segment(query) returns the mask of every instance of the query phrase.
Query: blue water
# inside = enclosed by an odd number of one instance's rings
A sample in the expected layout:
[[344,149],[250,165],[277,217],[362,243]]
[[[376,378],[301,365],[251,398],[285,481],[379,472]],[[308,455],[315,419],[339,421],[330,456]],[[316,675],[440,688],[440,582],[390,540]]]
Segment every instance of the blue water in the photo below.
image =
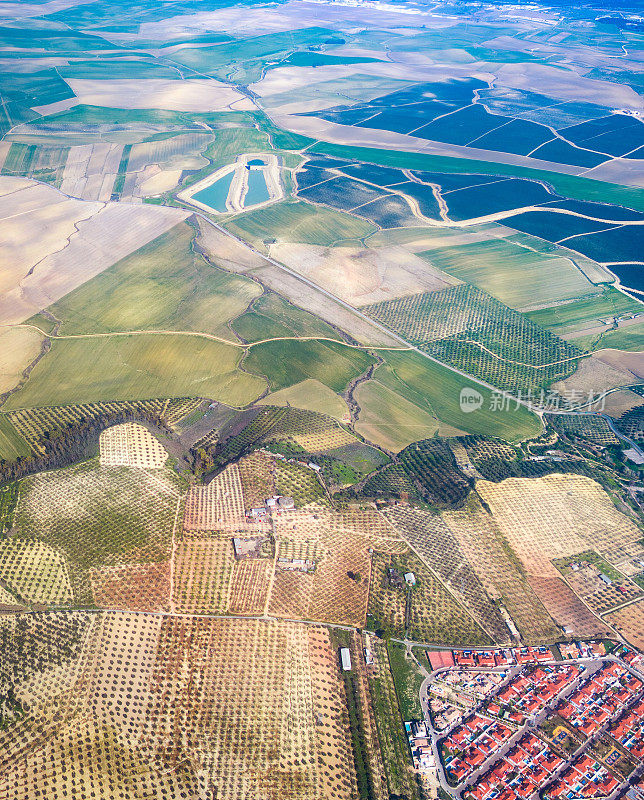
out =
[[248,190],[244,202],[245,207],[252,206],[266,201],[270,199],[270,195],[267,187],[263,170],[248,170]]
[[235,172],[231,171],[204,189],[193,195],[193,199],[206,205],[218,212],[226,212],[226,201],[232,180]]

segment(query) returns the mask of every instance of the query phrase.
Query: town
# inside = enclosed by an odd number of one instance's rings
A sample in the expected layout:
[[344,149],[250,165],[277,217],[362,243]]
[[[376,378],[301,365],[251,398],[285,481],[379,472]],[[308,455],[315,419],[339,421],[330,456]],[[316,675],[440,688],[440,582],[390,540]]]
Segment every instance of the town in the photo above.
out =
[[612,800],[625,795],[634,800],[644,797],[644,658],[628,646],[599,642],[575,642],[555,647],[530,647],[490,650],[427,651],[428,675],[420,688],[424,719],[405,722],[415,770],[435,780],[445,792],[461,800],[529,800],[533,798],[608,798]]

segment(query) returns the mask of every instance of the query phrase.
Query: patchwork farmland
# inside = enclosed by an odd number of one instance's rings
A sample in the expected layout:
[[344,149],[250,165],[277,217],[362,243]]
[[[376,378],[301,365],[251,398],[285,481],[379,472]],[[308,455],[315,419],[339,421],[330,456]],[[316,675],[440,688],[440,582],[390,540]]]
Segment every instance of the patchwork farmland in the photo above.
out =
[[644,195],[644,107],[640,50],[644,24],[637,8],[541,2],[506,8],[485,0],[476,4],[265,2],[2,1],[0,15],[0,800],[644,800]]

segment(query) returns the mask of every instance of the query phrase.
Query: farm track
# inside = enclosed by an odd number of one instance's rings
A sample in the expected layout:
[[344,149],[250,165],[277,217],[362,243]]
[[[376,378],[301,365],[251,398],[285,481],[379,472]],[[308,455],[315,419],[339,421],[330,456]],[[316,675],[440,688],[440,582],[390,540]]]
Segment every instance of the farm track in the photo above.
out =
[[[343,630],[352,632],[363,630],[360,626],[353,626],[314,620],[282,617],[267,614],[255,615],[229,614],[216,614],[185,612],[125,610],[118,608],[48,608],[46,613],[57,614],[67,614],[80,612],[97,615],[104,614],[118,614],[169,618],[198,619],[245,620],[263,622],[287,622],[331,629]],[[448,648],[455,650],[467,650],[480,645],[460,645],[456,647],[446,642],[436,642],[411,640],[392,637],[390,641],[427,648],[435,647]],[[14,613],[27,614],[37,614],[43,612],[34,610],[21,610]]]
[[[14,325],[0,325],[0,327],[26,327],[36,330],[48,339],[72,339],[105,338],[123,336],[152,335],[169,335],[192,336],[211,340],[240,349],[247,350],[259,345],[279,341],[325,341],[353,349],[365,351],[392,351],[397,352],[414,351],[419,352],[432,360],[436,360],[409,344],[399,347],[380,345],[360,345],[329,337],[321,336],[288,336],[267,338],[253,342],[238,342],[204,332],[160,329],[121,331],[80,334],[48,334],[37,326],[25,323]],[[576,360],[590,357],[592,353],[586,353],[539,365],[522,362],[506,358],[497,354],[478,341],[467,339],[467,343],[478,347],[500,361],[534,369],[543,369]],[[460,372],[439,360],[438,363],[455,372]],[[460,373],[476,382],[484,383],[465,373]]]

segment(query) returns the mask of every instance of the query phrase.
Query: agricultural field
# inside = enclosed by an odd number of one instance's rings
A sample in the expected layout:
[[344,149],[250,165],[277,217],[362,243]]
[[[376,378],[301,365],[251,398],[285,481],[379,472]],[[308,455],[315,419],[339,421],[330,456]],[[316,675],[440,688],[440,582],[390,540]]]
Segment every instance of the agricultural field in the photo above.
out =
[[508,636],[507,628],[498,610],[490,599],[467,556],[449,527],[448,517],[444,520],[438,515],[403,506],[399,506],[386,513],[387,518],[431,570],[436,573],[455,596],[470,610],[481,625],[496,642],[507,642]]
[[[5,323],[19,323],[100,273],[112,264],[173,227],[188,215],[177,209],[141,206],[134,210],[125,206],[70,199],[51,186],[20,178],[0,177],[0,214],[5,232],[2,254],[4,267],[0,276],[0,288],[3,293],[0,303],[0,322]],[[43,237],[32,237],[28,233],[32,227],[46,231]],[[115,242],[111,232],[116,229],[124,232]],[[137,224],[130,224],[134,214]]]
[[[375,630],[381,628],[391,631],[400,636],[404,633],[409,639],[435,643],[458,642],[460,646],[490,645],[491,640],[466,609],[451,595],[440,581],[411,550],[407,550],[400,554],[390,555],[377,552],[372,556],[373,571],[369,594],[368,612]],[[402,573],[413,572],[417,584],[411,589],[402,581]],[[392,585],[389,572],[391,568],[401,577],[402,587]]]
[[428,265],[420,258],[401,247],[386,247],[375,249],[345,245],[331,248],[297,243],[278,243],[270,247],[270,255],[291,269],[308,278],[327,291],[356,307],[360,307],[406,295],[424,292],[442,291],[459,281]]
[[100,434],[99,440],[100,460],[101,466],[117,466],[136,467],[144,469],[151,469],[163,467],[168,457],[167,452],[159,441],[145,428],[141,424],[128,422],[108,428]]
[[[206,2],[4,1],[0,13],[0,800],[448,800],[473,794],[491,800],[483,769],[457,790],[445,781],[421,724],[443,701],[456,702],[450,727],[468,722],[464,708],[496,716],[490,695],[481,706],[482,673],[448,687],[441,701],[418,696],[430,671],[462,649],[550,648],[557,659],[577,639],[644,650],[644,499],[639,451],[644,440],[644,105],[639,54],[644,24],[637,15],[558,3],[523,5],[520,14],[489,2],[439,7],[402,3]],[[610,773],[614,756],[602,747],[588,751]],[[507,773],[506,794],[519,796],[518,779]]]
[[285,200],[268,208],[250,212],[234,218],[226,223],[226,227],[234,234],[251,242],[256,246],[268,252],[268,245],[276,241],[297,241],[325,247],[329,247],[344,242],[354,242],[373,232],[377,229],[365,220],[331,209],[321,210],[317,207],[301,201]]
[[397,452],[413,442],[433,436],[440,428],[439,420],[377,381],[373,380],[360,384],[354,395],[360,409],[356,431],[366,439],[391,452]]
[[44,454],[53,442],[65,429],[74,428],[78,429],[84,424],[97,423],[103,430],[106,422],[119,423],[132,418],[148,420],[152,423],[168,424],[171,428],[193,409],[196,401],[183,398],[127,402],[109,402],[64,406],[41,407],[10,412],[0,417],[0,423],[4,422],[17,432],[29,446],[33,453]]
[[[266,385],[265,379],[240,371],[238,366],[242,353],[238,348],[201,337],[176,334],[158,335],[147,333],[139,335],[102,337],[93,340],[91,349],[84,338],[54,340],[50,351],[36,366],[24,386],[9,399],[3,409],[11,411],[39,406],[138,400],[160,397],[208,396],[234,406],[241,406],[251,402],[261,394]],[[218,371],[211,369],[216,363]]]
[[227,322],[245,310],[251,301],[261,293],[261,289],[249,279],[225,272],[211,265],[193,250],[194,230],[187,222],[179,225],[112,266],[48,309],[61,323],[59,330],[61,335],[150,330],[170,331],[175,330],[204,332],[231,338]]
[[[3,687],[12,686],[20,714],[1,732],[3,769],[0,787],[14,797],[29,797],[41,780],[46,780],[53,798],[80,791],[102,797],[143,796],[152,792],[189,796],[202,788],[233,800],[249,792],[277,792],[285,798],[352,798],[356,783],[343,686],[327,629],[286,622],[198,619],[173,619],[127,614],[61,616],[41,613],[30,619],[13,616],[0,619],[4,653]],[[182,755],[171,771],[163,768],[168,746]],[[129,684],[127,703],[116,702],[114,693],[123,681]],[[23,748],[10,743],[17,734],[29,747]],[[263,737],[252,735],[259,723]],[[252,652],[265,654],[253,663]]]
[[[96,461],[88,461],[67,469],[37,474],[21,481],[18,502],[14,514],[12,531],[6,540],[0,568],[20,576],[23,596],[34,602],[44,602],[37,594],[43,593],[46,584],[39,579],[36,553],[38,548],[49,554],[42,563],[52,575],[48,582],[58,585],[58,581],[71,583],[71,591],[65,602],[83,605],[92,604],[92,570],[108,566],[155,563],[169,558],[172,532],[180,496],[180,482],[174,473],[167,469],[150,471],[136,468],[102,466]],[[60,580],[54,576],[56,570],[61,574]],[[63,579],[63,573],[68,573],[69,578]],[[52,598],[51,604],[61,604]]]
[[537,392],[571,373],[576,365],[575,358],[581,356],[581,351],[531,322],[524,316],[499,303],[489,295],[467,284],[433,293],[425,293],[367,306],[363,309],[369,316],[393,330],[434,357],[506,391]]
[[243,341],[254,342],[270,338],[297,336],[317,336],[340,340],[340,336],[336,329],[325,323],[321,319],[290,303],[274,292],[266,292],[250,304],[247,311],[232,321],[231,326],[235,332]]
[[612,560],[616,553],[634,545],[641,537],[640,531],[633,521],[615,508],[610,499],[598,483],[580,475],[555,474],[533,479],[510,478],[497,484],[477,481],[477,492],[488,506],[501,535],[517,558],[531,585],[555,620],[570,629],[595,634],[601,629],[598,616],[611,608],[598,601],[596,617],[589,617],[587,606],[582,604],[577,595],[588,598],[588,589],[580,584],[575,585],[568,579],[568,585],[563,584],[555,559],[570,559],[591,549],[596,553]]
[[606,616],[606,621],[617,630],[633,645],[641,650],[644,646],[644,601],[638,601],[610,614]]
[[287,388],[270,393],[257,404],[264,405],[281,406],[310,411],[329,416],[342,422],[348,422],[350,415],[346,402],[326,385],[315,379],[306,379],[301,382]]
[[493,409],[493,393],[484,387],[475,386],[483,398],[482,406],[474,412],[464,412],[459,401],[461,390],[473,385],[467,378],[447,369],[443,365],[431,361],[414,352],[407,353],[387,352],[384,356],[384,364],[378,367],[374,375],[374,379],[459,432],[484,433],[514,441],[537,435],[541,426],[538,418],[524,407],[510,404],[499,413]]
[[318,380],[337,393],[343,392],[351,380],[366,371],[374,362],[374,358],[362,350],[350,348],[327,341],[300,341],[271,341],[258,344],[251,349],[243,362],[244,369],[251,373],[265,377],[272,391],[283,389],[308,379]]

